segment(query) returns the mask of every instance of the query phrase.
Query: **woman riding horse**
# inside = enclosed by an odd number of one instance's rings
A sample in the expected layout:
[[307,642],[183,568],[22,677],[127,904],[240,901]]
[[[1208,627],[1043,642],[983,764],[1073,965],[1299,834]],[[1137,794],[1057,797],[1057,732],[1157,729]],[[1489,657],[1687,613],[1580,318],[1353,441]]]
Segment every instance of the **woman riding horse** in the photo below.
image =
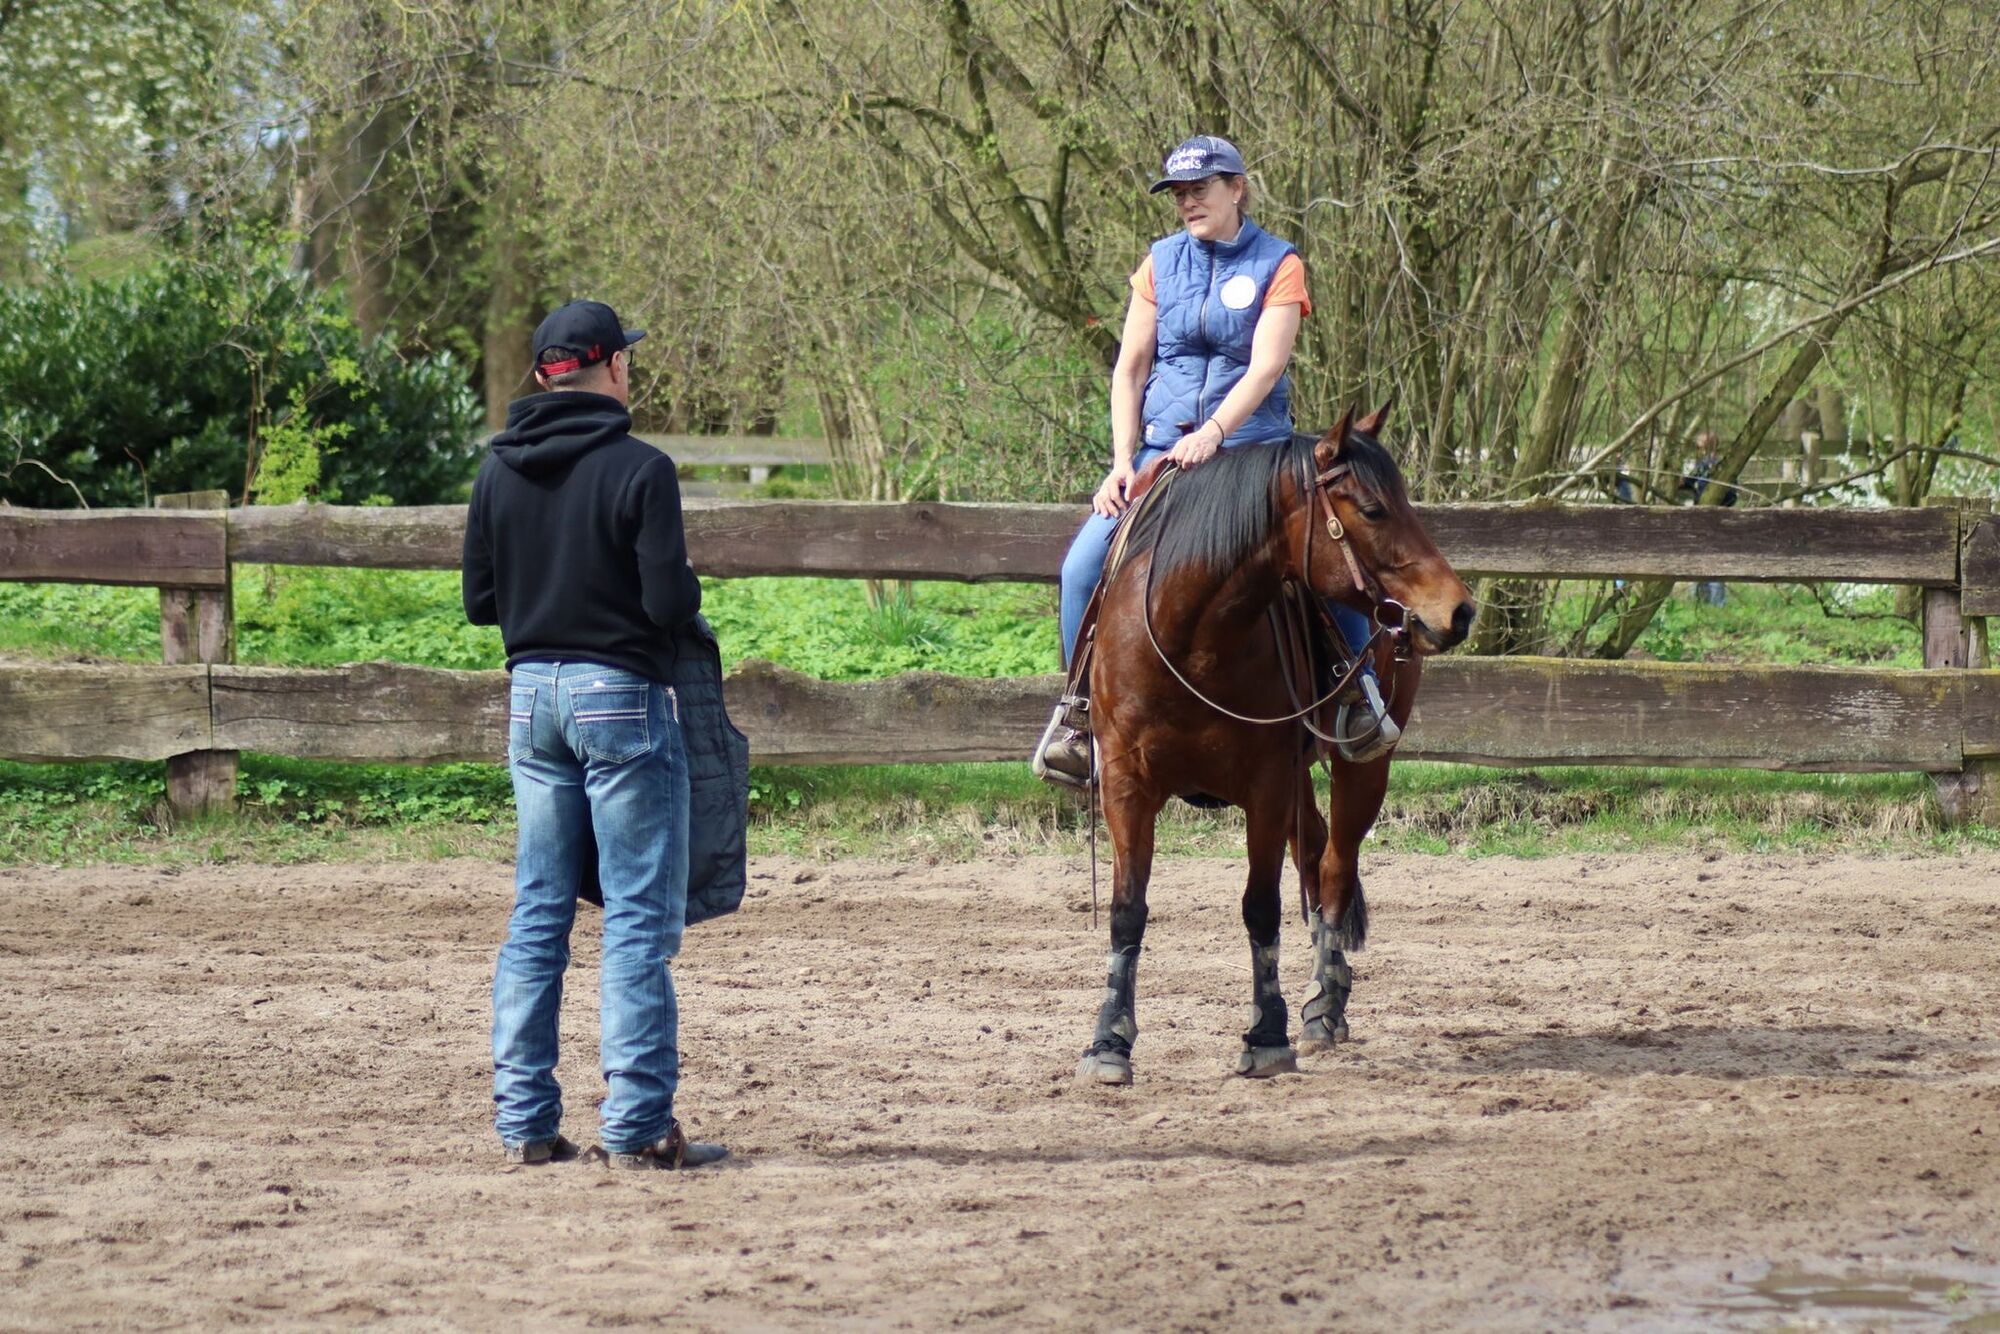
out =
[[1077,1074],[1092,1083],[1130,1083],[1136,1035],[1136,969],[1145,928],[1156,817],[1174,797],[1211,799],[1243,809],[1248,872],[1241,909],[1252,953],[1252,1015],[1236,1069],[1259,1077],[1297,1068],[1278,971],[1282,865],[1289,840],[1315,947],[1315,991],[1303,1007],[1304,1049],[1324,1049],[1344,1039],[1351,974],[1344,954],[1361,946],[1368,928],[1358,852],[1386,794],[1390,756],[1363,763],[1330,756],[1330,820],[1318,811],[1310,768],[1327,725],[1321,711],[1356,671],[1348,666],[1328,680],[1304,630],[1320,599],[1337,598],[1376,625],[1367,653],[1385,670],[1392,720],[1407,726],[1425,657],[1462,643],[1475,615],[1470,593],[1423,529],[1393,459],[1376,438],[1387,409],[1351,422],[1346,416],[1327,436],[1231,450],[1147,497],[1134,511],[1119,561],[1105,581],[1099,631],[1091,650],[1092,712],[1101,767],[1097,789],[1114,853],[1105,998]]
[[[1060,607],[1064,666],[1071,668],[1083,620],[1138,472],[1163,455],[1184,469],[1196,468],[1225,448],[1290,440],[1293,431],[1287,369],[1301,320],[1311,309],[1302,261],[1291,245],[1261,229],[1246,213],[1250,191],[1241,154],[1227,139],[1199,134],[1172,150],[1150,192],[1171,191],[1184,229],[1157,242],[1130,280],[1132,292],[1110,389],[1114,461],[1062,566]],[[1061,704],[1037,754],[1036,772],[1055,781],[1087,785],[1094,770],[1081,680]],[[1335,727],[1343,757],[1362,763],[1389,752],[1399,737],[1369,669],[1358,677]],[[1329,607],[1352,652],[1358,653],[1371,632],[1366,616],[1335,603]],[[1359,705],[1350,724],[1347,704]]]

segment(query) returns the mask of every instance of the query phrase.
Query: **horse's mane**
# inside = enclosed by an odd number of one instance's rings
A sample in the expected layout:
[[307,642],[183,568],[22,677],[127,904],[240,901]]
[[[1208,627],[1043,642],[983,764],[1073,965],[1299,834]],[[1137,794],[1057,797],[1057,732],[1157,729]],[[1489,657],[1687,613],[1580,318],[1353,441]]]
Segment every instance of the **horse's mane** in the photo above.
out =
[[[1128,552],[1151,551],[1153,577],[1163,577],[1190,565],[1222,573],[1240,565],[1267,542],[1278,523],[1278,484],[1287,471],[1310,477],[1315,467],[1311,453],[1318,437],[1298,433],[1285,443],[1233,446],[1175,480],[1157,505],[1149,506],[1139,515],[1129,541]],[[1392,456],[1374,437],[1350,429],[1342,457],[1359,486],[1386,499],[1401,499],[1405,493],[1403,478]]]

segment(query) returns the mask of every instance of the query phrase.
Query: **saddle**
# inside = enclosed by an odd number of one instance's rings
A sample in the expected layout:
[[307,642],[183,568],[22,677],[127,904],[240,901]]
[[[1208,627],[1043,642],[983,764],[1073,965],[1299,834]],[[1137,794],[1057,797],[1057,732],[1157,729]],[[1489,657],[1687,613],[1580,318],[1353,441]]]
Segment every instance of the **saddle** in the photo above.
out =
[[1128,491],[1128,500],[1135,506],[1149,493],[1164,471],[1172,465],[1168,455],[1160,454],[1139,471]]
[[[1303,584],[1288,580],[1267,615],[1292,711],[1321,696],[1332,696],[1300,730],[1308,749],[1326,750],[1325,736],[1333,734],[1330,713],[1338,704],[1358,701],[1359,658],[1349,647],[1321,600]],[[1094,632],[1104,593],[1122,567],[1139,515],[1164,498],[1180,470],[1163,454],[1140,471],[1127,491],[1132,503],[1120,520],[1102,573],[1081,618],[1078,642],[1059,712],[1067,714],[1066,722],[1082,731],[1089,731],[1088,672],[1094,645]],[[1332,695],[1337,683],[1343,685],[1339,695]]]
[[1074,703],[1078,719],[1070,725],[1088,731],[1087,708],[1089,662],[1094,650],[1094,631],[1104,593],[1121,567],[1139,516],[1167,492],[1167,483],[1181,471],[1164,453],[1141,469],[1127,490],[1128,508],[1117,520],[1113,541],[1102,570],[1080,620],[1077,643],[1063,695],[1064,703]]

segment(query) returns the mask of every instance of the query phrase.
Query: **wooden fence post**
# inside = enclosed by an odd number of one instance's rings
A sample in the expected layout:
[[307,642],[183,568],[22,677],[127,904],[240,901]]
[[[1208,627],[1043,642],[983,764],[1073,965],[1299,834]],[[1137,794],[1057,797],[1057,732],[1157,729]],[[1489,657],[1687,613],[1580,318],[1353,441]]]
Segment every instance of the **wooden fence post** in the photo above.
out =
[[1967,626],[1969,666],[1985,670],[1993,666],[1988,618],[2000,616],[2000,516],[1993,513],[1995,501],[1983,499],[1973,502],[1973,508],[1963,515],[1960,566],[1961,614]]
[[[1924,588],[1922,627],[1924,667],[1956,668],[1985,667],[1988,655],[1982,602],[1987,594],[1977,586],[1985,577],[1974,567],[1981,557],[1974,551],[1973,536],[1981,533],[1981,520],[1992,503],[1978,498],[1934,497],[1925,503],[1958,508],[1961,531],[1961,568],[1958,588]],[[2000,827],[2000,759],[1968,756],[1959,772],[1934,774],[1940,808],[1949,823]]]
[[[168,665],[230,663],[234,660],[233,590],[227,578],[220,589],[160,588],[163,661]],[[169,806],[177,817],[231,810],[235,800],[239,752],[232,750],[201,750],[170,756],[166,761]],[[227,510],[229,493],[218,490],[155,496],[155,508],[174,510]]]

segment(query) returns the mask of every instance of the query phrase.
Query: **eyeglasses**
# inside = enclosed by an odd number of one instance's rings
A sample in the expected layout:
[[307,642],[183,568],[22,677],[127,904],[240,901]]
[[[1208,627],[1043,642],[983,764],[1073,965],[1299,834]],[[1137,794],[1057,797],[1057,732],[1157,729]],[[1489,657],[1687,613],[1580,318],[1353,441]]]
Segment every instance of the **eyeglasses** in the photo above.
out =
[[1223,181],[1223,176],[1215,175],[1198,181],[1186,182],[1176,182],[1169,185],[1168,190],[1177,204],[1203,196],[1213,187]]

